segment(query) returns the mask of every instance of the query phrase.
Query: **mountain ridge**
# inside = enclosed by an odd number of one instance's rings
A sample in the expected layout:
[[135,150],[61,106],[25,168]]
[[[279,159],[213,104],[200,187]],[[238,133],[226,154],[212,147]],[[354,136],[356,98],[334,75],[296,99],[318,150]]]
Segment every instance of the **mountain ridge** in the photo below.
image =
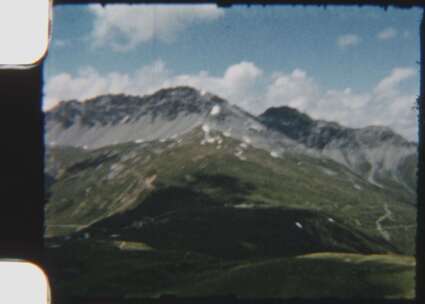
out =
[[[126,106],[122,108],[118,107],[113,110],[124,110],[134,103],[138,106],[142,106],[144,102],[148,102],[153,99],[157,100],[172,95],[176,91],[187,93],[179,96],[180,100],[190,105],[193,100],[186,100],[186,98],[192,94],[202,96],[209,96],[210,100],[219,105],[225,104],[230,105],[228,101],[214,94],[205,91],[201,91],[189,86],[178,86],[161,89],[151,94],[139,95],[130,95],[121,93],[117,94],[105,94],[79,101],[74,99],[61,101],[55,106],[45,112],[48,120],[52,119],[54,115],[74,110],[80,111],[90,105],[108,106],[108,103],[119,105],[120,103]],[[391,134],[411,145],[417,145],[417,142],[408,140],[388,126],[380,125],[371,125],[357,128],[347,127],[335,121],[319,119],[314,119],[309,115],[294,108],[285,105],[279,106],[273,106],[267,109],[262,113],[258,115],[254,115],[232,103],[232,106],[244,112],[249,116],[257,118],[261,121],[265,117],[270,117],[276,113],[284,114],[287,119],[291,116],[287,113],[293,114],[297,119],[302,117],[303,122],[310,125],[317,124],[342,128],[352,131],[368,130],[377,131],[385,131],[387,135]],[[179,109],[174,107],[174,110]]]
[[372,126],[361,128],[348,128],[334,122],[315,120],[306,114],[287,106],[269,108],[259,116],[255,116],[244,110],[213,94],[190,87],[163,88],[152,94],[140,97],[120,94],[99,96],[80,103],[76,101],[63,102],[46,113],[46,144],[51,145],[66,145],[94,149],[119,143],[169,139],[178,137],[198,127],[202,127],[205,133],[205,141],[213,141],[221,136],[214,138],[209,133],[215,131],[222,132],[221,137],[231,136],[277,155],[290,151],[333,159],[366,178],[377,187],[394,186],[415,195],[415,169],[417,144],[408,141],[388,127]]

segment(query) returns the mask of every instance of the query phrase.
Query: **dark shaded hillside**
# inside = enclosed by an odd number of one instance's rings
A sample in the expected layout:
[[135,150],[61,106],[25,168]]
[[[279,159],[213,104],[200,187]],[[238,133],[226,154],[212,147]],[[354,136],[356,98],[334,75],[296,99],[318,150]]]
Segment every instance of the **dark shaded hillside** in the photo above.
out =
[[69,240],[61,245],[48,241],[47,259],[51,270],[51,281],[57,296],[64,295],[68,296],[112,297],[133,298],[136,302],[138,297],[156,297],[166,294],[176,295],[180,297],[234,295],[247,298],[324,298],[356,298],[360,299],[407,298],[414,298],[414,273],[415,263],[414,258],[396,255],[367,255],[340,253],[321,253],[285,258],[228,261],[192,252],[161,250],[152,249],[144,244],[119,241],[98,241],[90,240]]
[[229,259],[264,258],[292,256],[308,253],[319,252],[331,252],[376,253],[397,252],[394,246],[382,239],[371,237],[357,230],[338,221],[330,221],[329,217],[314,211],[291,209],[241,209],[225,207],[209,207],[210,199],[192,196],[200,205],[195,207],[191,202],[190,196],[180,196],[176,195],[175,189],[169,189],[168,199],[163,196],[161,200],[155,200],[161,197],[154,194],[145,201],[148,205],[151,201],[163,210],[163,204],[190,204],[179,208],[165,210],[155,217],[146,215],[145,203],[131,211],[116,215],[98,223],[82,231],[81,236],[88,232],[93,239],[109,240],[114,233],[121,241],[136,242],[143,242],[154,248],[164,250],[176,250],[184,252],[195,252],[211,256]]

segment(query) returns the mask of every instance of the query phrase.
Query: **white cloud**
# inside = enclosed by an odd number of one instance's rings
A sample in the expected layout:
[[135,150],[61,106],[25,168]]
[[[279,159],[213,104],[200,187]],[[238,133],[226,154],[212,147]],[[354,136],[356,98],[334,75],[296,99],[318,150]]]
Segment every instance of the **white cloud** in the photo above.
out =
[[282,73],[275,73],[272,77],[272,81],[267,89],[264,107],[267,108],[284,104],[298,109],[304,111],[309,107],[311,102],[314,98],[314,96],[319,96],[320,92],[319,88],[312,78],[308,77],[306,72],[300,69],[294,69],[290,74]]
[[231,102],[255,114],[259,114],[270,107],[286,105],[297,108],[307,113],[316,119],[322,119],[339,122],[343,125],[351,127],[364,127],[372,124],[389,126],[399,133],[412,140],[416,140],[417,134],[416,112],[413,108],[416,100],[416,95],[404,93],[400,87],[403,82],[416,76],[417,72],[414,68],[399,67],[395,68],[369,91],[365,92],[355,92],[350,87],[342,90],[330,89],[326,90],[312,77],[305,71],[299,68],[289,72],[279,72],[265,75],[263,71],[253,63],[244,61],[229,66],[222,75],[211,75],[206,71],[190,74],[177,74],[167,68],[166,64],[159,60],[151,64],[140,68],[135,72],[130,74],[120,73],[109,73],[104,75],[89,67],[82,69],[74,76],[66,73],[59,74],[48,79],[45,89],[46,94],[44,108],[48,109],[56,105],[59,101],[72,99],[83,100],[102,94],[113,93],[123,93],[135,95],[141,95],[152,93],[161,88],[186,85],[214,93],[227,99]]
[[390,75],[381,80],[377,85],[374,90],[375,94],[382,97],[391,97],[397,94],[398,84],[404,80],[409,78],[415,75],[416,71],[412,68],[399,67],[393,69]]
[[106,93],[119,93],[124,91],[128,88],[130,81],[128,75],[116,73],[111,73],[103,77],[92,67],[81,68],[76,76],[73,76],[67,73],[61,73],[49,79],[44,89],[46,94],[44,105],[45,110],[52,107],[62,100],[72,100],[70,99],[82,100],[102,94]]
[[256,83],[263,74],[262,70],[252,63],[243,61],[228,67],[222,76],[214,76],[210,75],[205,71],[193,74],[175,74],[168,70],[164,62],[159,60],[152,64],[142,67],[132,74],[110,73],[101,76],[96,70],[91,67],[82,68],[75,77],[67,73],[58,74],[49,79],[45,87],[45,96],[44,109],[49,109],[55,106],[59,101],[64,100],[76,99],[81,101],[101,94],[118,93],[123,93],[137,95],[142,95],[152,93],[161,88],[183,85],[192,86],[202,90],[210,91],[218,94],[242,106],[252,103],[255,94]]
[[358,45],[361,41],[361,37],[355,34],[344,34],[346,35],[339,36],[337,39],[337,45],[342,49]]
[[398,31],[395,29],[391,27],[388,27],[377,34],[377,38],[380,40],[389,40],[394,38],[398,35]]
[[122,5],[110,5],[103,7],[99,5],[91,5],[88,10],[94,14],[95,18],[93,30],[91,34],[94,45],[98,47],[107,45],[111,46],[113,50],[123,52],[127,51],[137,46],[141,43],[154,39],[158,39],[164,42],[170,42],[174,41],[178,34],[194,23],[201,22],[209,22],[221,17],[225,14],[223,10],[212,5],[140,5],[136,6]]

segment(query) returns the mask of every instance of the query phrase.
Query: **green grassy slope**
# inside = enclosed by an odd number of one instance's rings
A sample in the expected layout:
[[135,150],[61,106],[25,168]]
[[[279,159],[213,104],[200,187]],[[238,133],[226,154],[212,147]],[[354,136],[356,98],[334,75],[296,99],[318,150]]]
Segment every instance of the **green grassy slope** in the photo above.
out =
[[[171,141],[142,144],[129,143],[107,147],[93,151],[80,151],[71,161],[68,153],[56,152],[57,158],[63,156],[64,160],[59,160],[61,176],[50,188],[52,195],[46,210],[48,235],[56,235],[84,229],[89,225],[116,214],[121,214],[136,208],[137,213],[132,220],[140,220],[144,217],[154,218],[179,209],[207,206],[246,208],[275,208],[313,210],[332,221],[349,226],[375,239],[388,236],[388,241],[404,252],[412,253],[414,248],[415,210],[413,205],[396,198],[332,161],[287,153],[279,158],[272,157],[268,152],[250,147],[243,149],[243,161],[234,154],[240,149],[240,142],[225,137],[222,144],[199,144],[203,136],[202,131],[197,130],[183,137],[182,142]],[[173,201],[166,201],[166,197],[179,198]],[[392,214],[386,216],[388,209]]]
[[376,186],[333,161],[288,152],[279,157],[230,138],[222,137],[221,142],[200,144],[205,134],[199,129],[176,140],[121,144],[94,150],[70,148],[50,148],[47,158],[47,173],[52,177],[48,189],[50,196],[46,209],[48,260],[51,264],[53,283],[62,294],[73,295],[147,297],[170,293],[185,297],[231,294],[245,297],[410,297],[414,294],[414,258],[401,255],[413,253],[416,209],[413,203]]
[[409,257],[388,255],[369,255],[322,253],[255,263],[249,263],[227,270],[212,278],[207,276],[199,283],[177,292],[181,296],[195,296],[221,294],[234,294],[243,297],[258,297],[263,298],[274,297],[297,298],[337,298],[341,297],[358,298],[414,298],[414,259]]

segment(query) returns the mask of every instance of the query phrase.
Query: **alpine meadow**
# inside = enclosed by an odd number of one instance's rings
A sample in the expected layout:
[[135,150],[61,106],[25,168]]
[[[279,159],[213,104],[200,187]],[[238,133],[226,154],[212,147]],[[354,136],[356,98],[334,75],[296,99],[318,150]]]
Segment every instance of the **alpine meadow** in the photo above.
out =
[[418,89],[419,11],[409,10],[359,8],[243,7],[219,8],[212,5],[90,5],[55,8],[52,46],[45,66],[45,190],[47,197],[45,212],[45,239],[53,286],[60,297],[108,297],[134,299],[174,295],[185,298],[230,295],[245,298],[381,298],[395,299],[415,297],[415,270],[417,138],[417,115],[415,105]]

